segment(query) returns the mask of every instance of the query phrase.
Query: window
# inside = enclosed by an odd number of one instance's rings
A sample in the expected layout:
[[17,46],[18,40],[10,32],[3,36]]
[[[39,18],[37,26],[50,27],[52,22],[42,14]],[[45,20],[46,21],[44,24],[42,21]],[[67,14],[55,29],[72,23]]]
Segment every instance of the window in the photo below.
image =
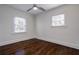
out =
[[64,14],[59,14],[61,15],[52,16],[52,26],[64,26]]
[[14,19],[14,31],[15,33],[26,32],[26,20],[24,18],[16,17]]

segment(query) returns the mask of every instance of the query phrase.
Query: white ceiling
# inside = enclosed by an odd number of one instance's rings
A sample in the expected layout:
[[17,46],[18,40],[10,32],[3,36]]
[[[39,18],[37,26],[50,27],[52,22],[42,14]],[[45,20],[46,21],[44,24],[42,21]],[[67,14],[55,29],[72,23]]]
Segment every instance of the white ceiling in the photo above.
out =
[[[33,4],[10,4],[8,5],[19,10],[27,12],[27,10],[33,6]],[[37,6],[44,8],[46,11],[59,6],[63,4],[37,4]],[[28,13],[34,14],[37,14],[41,12],[42,12],[42,11],[38,9],[39,10],[32,10]]]

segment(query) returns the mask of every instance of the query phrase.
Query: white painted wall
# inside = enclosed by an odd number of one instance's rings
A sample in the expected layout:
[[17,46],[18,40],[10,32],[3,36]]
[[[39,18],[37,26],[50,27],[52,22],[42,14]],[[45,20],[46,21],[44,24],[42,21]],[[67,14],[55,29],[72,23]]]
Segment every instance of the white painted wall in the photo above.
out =
[[[37,38],[38,38],[52,42],[64,45],[75,48],[79,49],[79,5],[64,5],[59,7],[58,7],[47,12],[39,14],[39,16],[38,14],[36,20],[37,26],[36,27],[37,31],[36,36],[37,34]],[[62,27],[52,27],[51,24],[52,16],[54,15],[58,15],[59,14],[65,14],[65,20],[66,26]]]
[[[34,18],[32,15],[26,14],[26,13],[16,9],[10,7],[6,5],[0,5],[0,46],[3,45],[13,43],[19,41],[26,40],[32,38],[36,37],[35,36],[34,33],[35,35],[35,30],[34,23],[35,25],[34,21],[35,23]],[[14,17],[21,17],[26,19],[27,23],[27,32],[23,33],[16,33],[18,34],[14,33],[13,32],[13,23]]]

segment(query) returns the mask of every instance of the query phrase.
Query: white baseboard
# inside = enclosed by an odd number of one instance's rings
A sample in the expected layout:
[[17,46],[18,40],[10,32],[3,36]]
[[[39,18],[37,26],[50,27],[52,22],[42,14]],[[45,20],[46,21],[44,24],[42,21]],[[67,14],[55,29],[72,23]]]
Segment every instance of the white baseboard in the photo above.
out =
[[38,37],[36,38],[40,39],[50,42],[62,45],[73,48],[78,49],[79,49],[79,45],[74,43],[68,42],[64,41],[66,42],[57,40],[47,39],[43,37]]
[[73,48],[79,49],[79,45],[77,44],[73,44],[75,43],[61,41],[57,40],[47,39],[43,37],[31,37],[29,38],[25,38],[20,40],[20,39],[9,40],[9,41],[0,42],[0,46],[1,46],[14,43],[17,42],[30,39],[35,38],[44,40],[50,42],[55,43],[66,46]]
[[14,43],[17,42],[27,40],[34,38],[35,37],[31,37],[29,38],[25,38],[19,39],[7,40],[9,41],[0,42],[0,46],[1,46]]

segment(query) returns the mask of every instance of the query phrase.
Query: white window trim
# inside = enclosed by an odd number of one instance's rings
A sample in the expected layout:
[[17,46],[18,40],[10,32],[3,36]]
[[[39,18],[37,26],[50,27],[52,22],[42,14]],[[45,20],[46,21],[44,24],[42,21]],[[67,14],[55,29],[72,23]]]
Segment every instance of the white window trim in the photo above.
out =
[[55,16],[64,15],[64,25],[58,25],[60,26],[56,25],[58,26],[54,26],[52,25],[53,21],[53,18],[54,16],[52,16],[51,26],[54,27],[64,27],[66,22],[65,21],[65,15],[63,14],[58,14],[60,15],[55,15]]
[[[14,29],[13,32],[16,33],[22,33],[26,32],[26,25],[27,27],[26,23],[26,19],[25,19],[21,17],[14,17],[14,22],[13,20],[14,24],[13,22],[14,26],[13,24]],[[25,21],[25,25],[23,26],[25,26],[25,30],[23,31],[16,32],[15,27],[16,26],[15,23],[16,19],[23,19]]]

